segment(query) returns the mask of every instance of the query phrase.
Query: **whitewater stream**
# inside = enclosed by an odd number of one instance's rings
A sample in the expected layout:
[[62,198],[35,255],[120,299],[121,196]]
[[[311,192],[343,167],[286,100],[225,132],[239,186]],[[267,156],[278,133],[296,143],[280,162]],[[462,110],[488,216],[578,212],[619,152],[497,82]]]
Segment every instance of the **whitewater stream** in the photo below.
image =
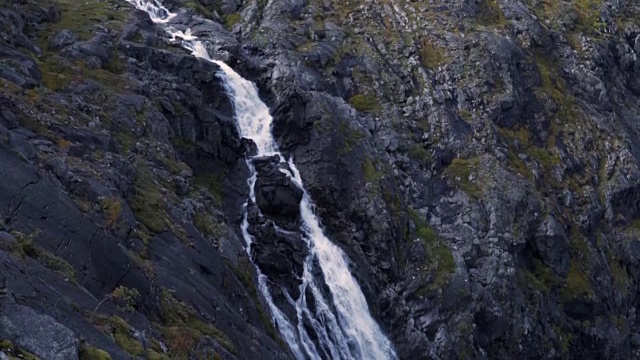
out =
[[[315,213],[313,202],[304,188],[300,174],[292,159],[286,161],[280,152],[271,131],[273,119],[267,106],[261,101],[255,84],[243,78],[227,65],[210,57],[203,43],[191,34],[191,30],[181,31],[171,28],[171,22],[178,14],[172,13],[156,0],[126,0],[137,8],[148,13],[152,20],[164,28],[173,39],[181,41],[182,46],[197,57],[216,64],[221,68],[217,75],[222,81],[228,95],[232,101],[235,113],[235,121],[241,137],[251,139],[257,146],[257,155],[246,159],[251,175],[247,182],[251,194],[244,206],[244,218],[241,229],[250,258],[252,244],[258,240],[249,231],[247,209],[250,203],[255,203],[255,186],[257,175],[252,159],[278,155],[282,162],[287,162],[290,171],[282,169],[304,193],[300,206],[303,239],[310,250],[305,260],[299,299],[287,298],[296,311],[297,320],[293,324],[273,302],[266,276],[257,268],[259,276],[259,289],[269,305],[272,318],[282,337],[287,343],[296,359],[355,359],[359,360],[380,359],[397,359],[392,345],[370,314],[365,298],[358,284],[350,272],[346,255],[325,236],[320,222]],[[318,279],[311,274],[315,260],[320,266],[324,279]],[[309,290],[313,296],[314,306],[310,309],[306,295]],[[321,290],[323,280],[332,295],[328,298]],[[309,334],[309,326],[303,326],[305,322],[311,325],[314,334]]]

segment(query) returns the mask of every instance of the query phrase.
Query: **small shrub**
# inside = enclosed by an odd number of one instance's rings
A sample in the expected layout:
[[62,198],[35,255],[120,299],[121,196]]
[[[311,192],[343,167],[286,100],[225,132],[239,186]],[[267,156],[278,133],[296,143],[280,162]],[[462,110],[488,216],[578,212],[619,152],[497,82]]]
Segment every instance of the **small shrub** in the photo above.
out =
[[121,307],[126,311],[133,311],[135,306],[140,298],[140,294],[137,289],[129,288],[122,286],[118,286],[112,293],[112,298],[123,304],[119,307]]
[[413,159],[418,161],[423,164],[427,162],[431,159],[431,157],[427,150],[422,146],[418,144],[412,144],[409,150],[409,156]]
[[72,143],[65,139],[61,138],[57,140],[57,145],[62,149],[68,149],[70,146],[71,148]]
[[114,197],[102,198],[102,208],[104,212],[106,222],[108,226],[113,226],[120,217],[122,208],[122,205],[119,199]]

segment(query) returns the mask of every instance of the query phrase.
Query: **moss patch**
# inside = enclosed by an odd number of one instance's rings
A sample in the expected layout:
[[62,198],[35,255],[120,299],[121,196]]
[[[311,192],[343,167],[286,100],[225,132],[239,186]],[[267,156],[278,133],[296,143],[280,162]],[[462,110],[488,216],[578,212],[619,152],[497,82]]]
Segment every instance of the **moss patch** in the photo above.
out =
[[358,94],[360,95],[355,95],[350,98],[349,102],[357,111],[362,112],[372,112],[378,109],[379,107],[377,99],[371,95],[366,95]]
[[362,162],[362,167],[363,175],[366,181],[369,182],[374,182],[378,181],[381,177],[382,173],[377,170],[373,162],[368,158]]
[[219,223],[209,214],[205,212],[199,212],[194,216],[193,221],[194,226],[198,229],[203,236],[212,238],[217,239],[223,235],[224,231],[223,225]]
[[576,262],[572,261],[566,280],[565,285],[561,292],[561,297],[565,302],[576,298],[580,296],[587,297],[593,296],[593,291],[588,277],[585,271]]
[[33,241],[39,236],[39,232],[36,232],[28,236],[18,232],[13,232],[13,234],[16,238],[17,242],[10,251],[23,257],[27,256],[32,258],[47,268],[72,281],[75,281],[76,277],[75,269],[65,260],[55,255],[44,249],[33,244]]
[[209,192],[213,197],[215,202],[220,206],[223,202],[224,198],[223,193],[222,178],[222,174],[200,174],[195,177],[195,185],[199,186],[209,191]]
[[184,2],[184,6],[191,9],[195,10],[198,14],[206,18],[207,18],[211,16],[211,11],[209,11],[206,7],[201,4],[199,0],[188,0]]
[[532,264],[532,269],[525,270],[523,274],[525,282],[523,286],[532,285],[536,289],[546,295],[550,293],[552,287],[556,285],[558,282],[557,278],[551,269],[538,259],[533,259]]
[[94,347],[87,344],[83,343],[80,348],[79,355],[79,360],[111,360],[111,356],[105,351]]
[[10,360],[39,360],[39,358],[33,354],[19,347],[14,345],[11,341],[7,340],[0,340],[0,350],[7,355]]
[[435,275],[430,285],[422,290],[435,289],[441,288],[446,285],[456,268],[455,261],[453,254],[446,244],[442,241],[438,235],[420,216],[416,211],[410,209],[409,215],[416,227],[416,236],[421,242],[427,254],[428,259],[427,264],[429,268],[435,270]]
[[476,180],[469,180],[474,167],[478,166],[479,160],[478,158],[467,159],[455,158],[445,171],[445,175],[452,181],[454,182],[456,186],[473,198],[478,198],[481,196],[482,190],[479,184]]
[[[60,19],[55,23],[48,25],[46,31],[42,31],[42,36],[47,36],[58,32],[64,29],[68,29],[77,34],[79,38],[85,40],[91,38],[91,30],[97,24],[112,29],[120,29],[127,14],[127,8],[121,11],[115,10],[117,9],[111,1],[106,1],[94,0],[88,1],[66,0],[54,0],[55,5],[60,11]],[[41,40],[41,46],[45,40],[43,37]]]
[[198,319],[194,310],[188,305],[175,299],[167,290],[163,290],[161,300],[161,308],[164,325],[163,330],[163,334],[172,353],[182,356],[188,355],[191,351],[194,344],[203,336],[208,336],[218,341],[224,347],[231,352],[235,352],[235,346],[228,337],[213,325],[207,324]]
[[409,156],[413,159],[418,161],[423,164],[428,162],[431,160],[431,156],[427,150],[422,146],[419,144],[412,144],[409,150]]
[[499,5],[499,0],[483,0],[480,5],[480,6],[476,15],[476,19],[478,24],[484,26],[493,26],[502,27],[506,25],[506,19]]
[[436,45],[427,38],[423,38],[422,45],[420,51],[420,56],[421,62],[423,66],[431,69],[435,69],[441,66],[446,63],[448,59],[443,48]]
[[162,194],[158,186],[155,182],[152,172],[146,165],[139,161],[135,164],[137,170],[134,183],[135,187],[134,195],[130,202],[131,207],[136,216],[137,220],[154,233],[159,233],[165,231],[167,227],[166,220],[166,212]]
[[119,198],[112,197],[108,197],[102,199],[101,203],[104,214],[105,220],[108,226],[113,226],[120,217],[122,208],[122,204]]
[[225,26],[227,29],[231,29],[235,25],[239,23],[241,19],[241,17],[239,13],[231,13],[233,14],[228,14],[224,16]]

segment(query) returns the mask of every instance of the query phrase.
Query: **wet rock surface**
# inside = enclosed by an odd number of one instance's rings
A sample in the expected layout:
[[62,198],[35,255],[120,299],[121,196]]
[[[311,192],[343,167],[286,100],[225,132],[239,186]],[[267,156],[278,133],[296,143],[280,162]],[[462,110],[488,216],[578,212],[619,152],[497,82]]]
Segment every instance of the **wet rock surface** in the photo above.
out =
[[[497,358],[627,359],[640,356],[637,310],[640,243],[638,120],[640,115],[640,12],[633,1],[567,1],[559,2],[468,0],[419,2],[403,1],[169,1],[164,4],[178,13],[171,26],[191,31],[206,43],[208,52],[257,83],[274,116],[274,134],[286,156],[293,156],[329,237],[344,249],[372,310],[402,359]],[[72,359],[100,348],[114,359],[157,356],[285,359],[292,358],[270,321],[239,231],[248,190],[245,158],[252,146],[238,137],[230,102],[216,74],[216,66],[189,56],[143,14],[123,1],[1,1],[0,6],[0,233],[1,315],[6,323],[42,322],[43,328],[60,329],[58,342],[40,343],[38,333],[27,334],[18,327],[1,327],[0,340],[12,341],[12,351],[26,351],[44,358],[60,344]],[[251,256],[269,278],[277,303],[285,304],[284,289],[295,296],[306,250],[296,228],[301,193],[273,159],[259,159],[255,204],[249,204],[250,231],[258,238]]]

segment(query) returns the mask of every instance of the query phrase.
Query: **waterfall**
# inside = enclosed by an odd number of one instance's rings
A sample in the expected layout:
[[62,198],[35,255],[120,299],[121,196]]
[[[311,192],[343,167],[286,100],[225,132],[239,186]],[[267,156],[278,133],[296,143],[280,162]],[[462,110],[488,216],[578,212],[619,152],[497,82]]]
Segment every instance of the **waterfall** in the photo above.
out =
[[[288,295],[288,301],[296,309],[297,323],[293,324],[274,303],[264,274],[257,268],[259,278],[258,287],[268,303],[273,320],[296,359],[397,359],[392,345],[370,314],[366,300],[358,284],[349,271],[348,260],[343,251],[326,237],[314,209],[312,200],[304,188],[303,181],[293,159],[285,160],[279,150],[271,131],[273,119],[267,106],[261,101],[255,84],[243,78],[227,65],[210,57],[204,45],[189,30],[182,32],[168,26],[164,29],[175,39],[181,39],[183,47],[196,56],[219,66],[221,70],[217,74],[233,104],[236,124],[241,137],[251,139],[257,147],[257,154],[246,159],[251,175],[247,182],[250,192],[249,198],[244,205],[244,216],[241,228],[249,257],[252,244],[257,241],[250,232],[247,209],[250,203],[255,203],[255,188],[257,173],[253,164],[254,158],[276,155],[288,165],[287,175],[304,192],[300,207],[302,239],[310,249],[305,259],[299,298],[295,300]],[[166,24],[176,16],[155,0],[127,0],[139,9],[147,12],[153,21],[160,24]],[[312,272],[314,261],[318,263],[324,278],[317,279]],[[310,309],[306,295],[309,291],[313,295],[314,307]],[[321,291],[323,284],[330,290],[330,298]],[[304,322],[311,325],[314,335],[310,335]]]

